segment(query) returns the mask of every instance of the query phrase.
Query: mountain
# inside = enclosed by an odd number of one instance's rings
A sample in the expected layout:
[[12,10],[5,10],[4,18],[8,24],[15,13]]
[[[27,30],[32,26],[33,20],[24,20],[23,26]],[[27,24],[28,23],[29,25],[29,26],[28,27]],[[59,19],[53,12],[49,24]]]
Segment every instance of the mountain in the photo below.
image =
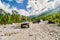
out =
[[38,16],[42,16],[48,14],[52,14],[54,12],[60,12],[60,6],[59,4],[56,8],[43,12],[41,14],[34,16],[35,15],[29,17],[33,18]]
[[[0,9],[0,14],[4,14],[9,13],[10,15],[10,13],[5,11],[2,9]],[[19,13],[15,10],[12,10],[12,13],[17,14]]]
[[6,12],[2,9],[0,9],[0,14],[5,14]]
[[19,13],[15,10],[11,10],[13,11],[11,12],[16,14],[17,12],[17,14]]

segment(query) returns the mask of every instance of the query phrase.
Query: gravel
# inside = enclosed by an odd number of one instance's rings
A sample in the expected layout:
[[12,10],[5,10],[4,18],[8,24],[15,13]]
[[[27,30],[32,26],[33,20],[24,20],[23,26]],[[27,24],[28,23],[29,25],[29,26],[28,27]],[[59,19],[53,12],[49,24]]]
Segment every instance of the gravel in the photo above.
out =
[[[36,23],[37,24],[30,23],[30,28],[20,29],[22,28],[17,28],[17,26],[20,27],[18,23],[18,25],[0,25],[0,40],[60,40],[60,27],[56,26],[58,25],[52,24],[47,24],[47,22],[45,21],[43,22],[38,23],[40,24]],[[15,27],[16,27],[16,28],[15,29]]]

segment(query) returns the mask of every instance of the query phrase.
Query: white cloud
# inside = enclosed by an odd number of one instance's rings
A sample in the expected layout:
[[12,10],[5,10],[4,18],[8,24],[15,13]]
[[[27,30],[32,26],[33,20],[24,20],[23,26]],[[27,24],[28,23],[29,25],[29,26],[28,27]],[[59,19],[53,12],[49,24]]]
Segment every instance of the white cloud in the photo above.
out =
[[17,3],[23,3],[23,0],[16,0]]
[[26,10],[22,9],[18,10],[19,14],[25,16],[30,16],[30,15]]
[[2,3],[0,0],[0,9],[2,9],[6,12],[12,13],[12,10],[16,10],[19,14],[25,16],[29,16],[29,13],[23,9],[18,10],[16,7],[8,8],[11,6],[8,4]]
[[[30,15],[38,15],[42,13],[43,12],[53,9],[57,6],[60,5],[60,0],[55,0],[48,3],[48,0],[43,1],[45,0],[36,0],[38,1],[33,0],[29,0],[28,3],[27,8],[26,6],[27,9],[30,13]],[[32,10],[31,12],[29,8],[32,8]],[[43,10],[42,11],[42,9],[43,9]]]
[[9,9],[10,5],[8,4],[5,5],[5,4],[0,1],[0,9],[2,9],[6,12],[7,12],[11,13],[12,9]]

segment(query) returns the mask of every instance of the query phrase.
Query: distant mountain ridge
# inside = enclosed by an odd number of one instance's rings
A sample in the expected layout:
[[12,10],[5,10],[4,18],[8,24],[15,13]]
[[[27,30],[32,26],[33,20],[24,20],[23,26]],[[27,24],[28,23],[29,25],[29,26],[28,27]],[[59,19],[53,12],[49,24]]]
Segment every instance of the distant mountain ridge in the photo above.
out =
[[44,12],[43,12],[40,14],[36,16],[30,16],[31,18],[39,16],[48,14],[49,12],[49,14],[53,12],[60,12],[60,5],[55,8]]

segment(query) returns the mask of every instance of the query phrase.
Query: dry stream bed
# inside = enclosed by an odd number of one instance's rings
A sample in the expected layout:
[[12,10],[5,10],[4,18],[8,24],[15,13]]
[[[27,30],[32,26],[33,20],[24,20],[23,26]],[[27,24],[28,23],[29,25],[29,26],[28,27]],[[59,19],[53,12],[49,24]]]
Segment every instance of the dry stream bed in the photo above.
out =
[[[17,24],[9,25],[0,25],[0,40],[60,40],[60,27],[54,24],[48,24],[45,22],[41,22],[38,24],[37,22],[36,24],[30,23],[30,28],[21,29],[19,26],[21,26],[19,24],[15,25]],[[18,25],[18,26],[17,27],[17,25]]]

